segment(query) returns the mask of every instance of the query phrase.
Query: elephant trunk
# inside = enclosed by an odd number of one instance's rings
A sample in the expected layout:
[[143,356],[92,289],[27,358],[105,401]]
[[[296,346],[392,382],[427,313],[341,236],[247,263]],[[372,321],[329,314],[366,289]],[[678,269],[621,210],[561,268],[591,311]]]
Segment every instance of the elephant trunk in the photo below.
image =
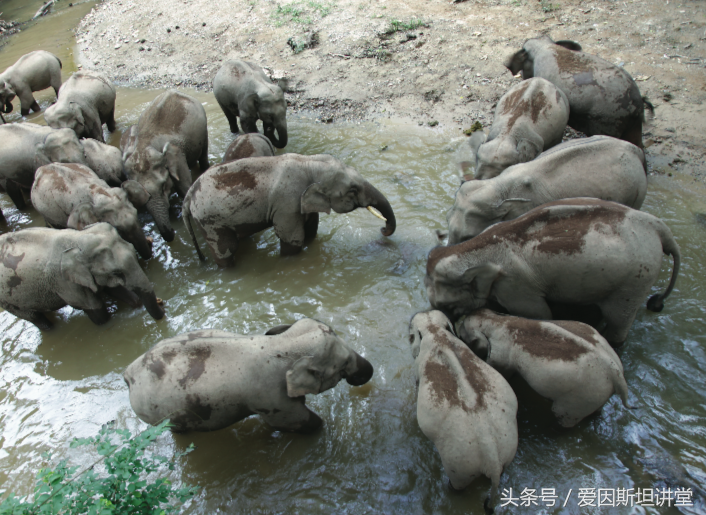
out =
[[150,243],[147,239],[142,229],[138,224],[134,227],[132,227],[130,231],[119,231],[122,238],[132,244],[140,256],[141,257],[146,260],[152,258],[152,247]]
[[346,380],[350,385],[357,386],[365,384],[372,378],[373,372],[373,368],[370,362],[369,362],[364,358],[359,355],[356,355],[356,367],[357,371],[353,374],[347,376]]
[[169,220],[169,202],[159,195],[152,195],[145,206],[154,219],[158,229],[165,241],[170,242],[174,240],[175,232]]
[[[287,144],[288,140],[286,120],[283,123],[275,125],[276,124],[264,124],[264,132],[265,136],[269,139],[276,148],[284,148]],[[277,132],[278,137],[275,137],[275,129]]]
[[386,226],[380,230],[384,236],[390,236],[396,231],[396,219],[394,213],[390,204],[386,197],[374,187],[366,181],[364,189],[364,193],[367,203],[361,207],[372,207],[378,210],[386,220]]
[[151,288],[147,289],[137,289],[135,292],[141,300],[148,312],[155,320],[159,320],[163,318],[165,314],[164,310],[159,303],[153,290]]

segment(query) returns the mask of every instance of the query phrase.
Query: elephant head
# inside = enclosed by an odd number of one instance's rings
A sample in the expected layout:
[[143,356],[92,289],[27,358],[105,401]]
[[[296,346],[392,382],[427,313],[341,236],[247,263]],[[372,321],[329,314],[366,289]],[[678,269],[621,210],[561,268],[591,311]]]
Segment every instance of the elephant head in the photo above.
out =
[[112,186],[120,186],[126,179],[123,160],[121,151],[117,148],[100,142],[91,138],[85,138],[80,141],[83,146],[86,163],[99,177]]
[[15,98],[16,94],[14,90],[11,85],[4,80],[0,86],[0,113],[9,113],[13,111],[13,107],[12,100]]
[[72,130],[77,134],[82,134],[85,127],[85,121],[82,109],[80,105],[74,102],[69,102],[68,106],[55,104],[47,108],[44,115],[46,121],[49,126],[53,128],[68,128]]
[[[262,120],[263,124],[264,133],[276,148],[284,148],[287,144],[288,138],[287,133],[286,110],[286,102],[282,90],[276,86],[272,86],[273,91],[271,95],[259,98],[257,109],[258,113],[258,118]],[[275,129],[277,133],[275,137]]]
[[309,162],[316,182],[310,184],[301,196],[301,214],[324,212],[328,213],[332,210],[338,213],[347,213],[359,207],[373,208],[379,211],[382,216],[375,214],[386,221],[386,226],[380,230],[385,237],[393,234],[396,228],[396,221],[394,213],[386,197],[367,181],[353,168],[344,164],[331,156],[310,156]]
[[76,134],[73,130],[65,128],[53,130],[46,137],[43,143],[37,145],[36,161],[39,166],[45,165],[53,162],[60,163],[75,163],[87,165],[84,154],[84,149]]
[[443,327],[453,334],[456,334],[450,321],[442,312],[435,310],[417,313],[411,318],[409,326],[409,341],[413,358],[415,361],[421,350],[421,344],[423,337],[421,330],[427,330],[429,326],[434,327]]
[[[350,385],[359,386],[368,382],[373,374],[373,367],[367,360],[348,347],[335,333],[331,328],[322,323],[309,319],[305,319],[294,324],[294,328],[282,330],[283,326],[278,326],[276,334],[285,333],[291,330],[295,339],[306,340],[305,349],[302,355],[295,359],[286,374],[287,393],[289,397],[300,397],[306,394],[318,394],[336,386],[341,379],[345,379]],[[315,323],[313,330],[309,329],[301,335],[301,326],[310,326]]]
[[582,51],[582,47],[576,42],[567,40],[563,40],[555,42],[549,37],[545,35],[539,38],[528,39],[525,43],[522,49],[516,52],[507,58],[504,64],[511,72],[514,76],[522,71],[522,79],[528,79],[534,77],[534,60],[537,55],[538,50],[549,47],[553,45],[558,45],[573,51]]
[[[491,346],[490,341],[486,335],[482,332],[477,322],[477,318],[473,314],[463,318],[458,324],[458,336],[480,359],[487,360],[491,350]],[[475,313],[483,314],[491,311],[487,310],[481,310]]]
[[115,228],[106,223],[97,223],[80,232],[75,246],[61,253],[60,272],[62,279],[89,289],[96,294],[101,288],[124,288],[138,296],[150,314],[155,319],[161,319],[165,314],[158,302],[151,284],[139,265],[132,246],[121,238]]

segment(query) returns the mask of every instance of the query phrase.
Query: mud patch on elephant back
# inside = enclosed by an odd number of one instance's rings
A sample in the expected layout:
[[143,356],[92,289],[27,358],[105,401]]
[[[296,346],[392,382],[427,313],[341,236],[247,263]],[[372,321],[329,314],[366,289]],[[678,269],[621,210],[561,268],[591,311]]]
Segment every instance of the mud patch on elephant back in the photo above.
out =
[[171,349],[171,350],[163,352],[162,357],[163,361],[167,363],[168,364],[170,364],[176,356],[177,355],[177,351],[175,349]]
[[588,343],[595,346],[600,342],[599,338],[593,328],[586,324],[578,322],[565,320],[554,320],[547,322],[558,326],[565,330],[574,334]]
[[106,196],[110,196],[110,194],[101,186],[97,184],[90,184],[89,188],[93,194],[97,194]]
[[188,106],[192,104],[192,101],[180,95],[169,95],[161,102],[156,106],[151,106],[144,114],[146,122],[140,129],[140,133],[149,137],[140,138],[147,143],[154,134],[178,134],[188,115]]
[[595,69],[595,63],[587,56],[580,52],[572,51],[558,45],[556,45],[551,48],[554,53],[557,65],[560,73],[567,73],[573,75],[596,70]]
[[255,176],[249,172],[244,170],[233,172],[226,169],[221,172],[213,176],[216,188],[220,190],[226,190],[231,195],[235,194],[240,188],[250,190],[254,189],[257,186],[258,182]]
[[62,163],[61,166],[69,168],[82,175],[85,177],[92,177],[93,173],[85,166],[80,164],[74,163]]
[[2,262],[4,266],[16,272],[16,270],[19,264],[25,257],[25,252],[19,255],[15,255],[7,253],[2,256]]
[[206,347],[197,347],[190,350],[188,354],[188,370],[185,376],[177,382],[183,388],[185,388],[189,382],[194,383],[198,380],[205,371],[206,363],[211,354],[211,349]]
[[558,360],[570,362],[575,362],[581,355],[586,354],[588,350],[576,342],[538,321],[530,320],[514,316],[506,325],[515,344],[532,356],[548,360]]
[[532,97],[531,108],[531,115],[532,121],[536,123],[539,119],[539,115],[548,107],[549,103],[547,98],[543,91],[539,91]]
[[13,275],[8,279],[7,283],[6,283],[9,290],[9,295],[12,296],[14,288],[20,286],[22,282],[22,280],[19,276],[15,275]]
[[50,171],[49,173],[41,175],[43,176],[41,177],[48,181],[48,187],[53,191],[64,193],[68,193],[69,191],[68,185],[66,183],[64,177],[60,174],[54,171]]
[[256,150],[249,138],[241,137],[235,140],[233,145],[229,147],[224,157],[223,162],[233,161],[254,156],[256,154]]
[[152,352],[148,352],[143,356],[142,363],[146,368],[160,380],[164,377],[166,370],[164,363],[160,360],[155,358]]
[[507,126],[510,130],[519,118],[529,110],[530,106],[530,100],[525,98],[524,95],[530,84],[530,81],[523,81],[513,93],[508,94],[503,104],[502,115],[509,115]]

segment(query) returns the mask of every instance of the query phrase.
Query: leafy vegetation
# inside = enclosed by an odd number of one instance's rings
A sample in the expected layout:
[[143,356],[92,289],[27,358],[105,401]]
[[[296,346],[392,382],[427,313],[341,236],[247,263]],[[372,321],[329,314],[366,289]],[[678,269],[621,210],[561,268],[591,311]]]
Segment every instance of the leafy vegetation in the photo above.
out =
[[557,10],[561,7],[557,4],[553,4],[546,0],[541,0],[540,5],[541,8],[543,12],[547,13],[552,12]]
[[[90,445],[94,446],[101,458],[81,473],[77,473],[79,467],[68,466],[64,459],[54,468],[43,468],[38,472],[33,501],[10,494],[0,505],[0,515],[57,515],[61,514],[84,515],[166,515],[180,511],[178,504],[182,504],[195,495],[199,488],[193,487],[174,488],[167,478],[148,479],[148,476],[165,469],[174,470],[174,462],[163,456],[146,453],[146,449],[163,433],[170,427],[168,419],[157,426],[149,428],[133,437],[128,430],[117,429],[111,424],[104,425],[96,436],[91,438],[73,439],[71,448]],[[193,443],[185,452],[176,453],[174,457],[180,457],[194,450]],[[105,470],[101,475],[94,470],[101,462]]]
[[317,15],[323,18],[329,14],[334,6],[334,3],[322,3],[312,0],[308,0],[304,2],[296,2],[285,6],[277,5],[274,15],[275,26],[280,27],[289,22],[305,25],[309,25],[313,23],[313,16]]
[[383,34],[390,35],[396,33],[396,32],[409,31],[415,30],[420,27],[428,27],[429,25],[421,19],[417,18],[413,18],[406,22],[395,19],[390,20],[390,24]]

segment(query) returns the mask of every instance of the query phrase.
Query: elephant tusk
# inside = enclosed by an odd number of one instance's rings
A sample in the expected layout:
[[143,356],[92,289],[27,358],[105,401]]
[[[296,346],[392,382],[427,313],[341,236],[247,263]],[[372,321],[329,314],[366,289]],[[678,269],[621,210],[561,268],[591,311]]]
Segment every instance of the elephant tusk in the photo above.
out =
[[386,222],[387,222],[387,219],[376,209],[371,206],[367,206],[367,208],[373,215],[382,220]]

